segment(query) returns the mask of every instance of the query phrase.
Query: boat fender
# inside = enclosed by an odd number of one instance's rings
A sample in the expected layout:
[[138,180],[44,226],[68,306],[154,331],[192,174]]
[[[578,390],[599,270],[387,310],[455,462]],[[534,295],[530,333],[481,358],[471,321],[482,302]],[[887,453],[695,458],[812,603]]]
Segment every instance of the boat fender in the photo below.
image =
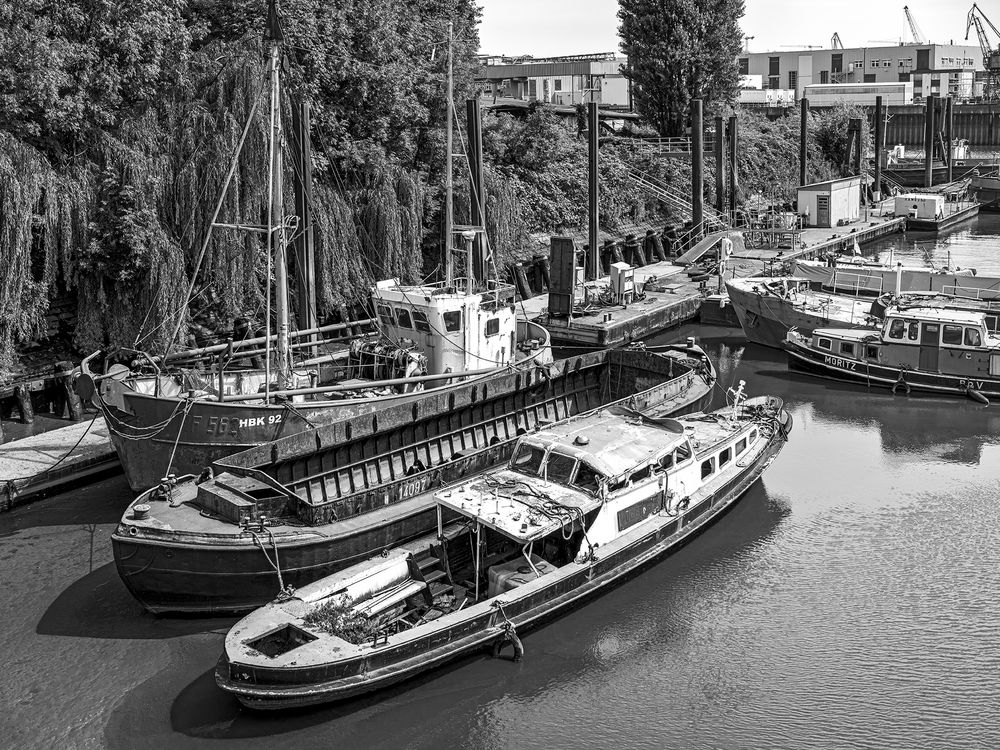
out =
[[972,400],[985,405],[990,405],[989,399],[981,392],[970,387],[967,387],[965,391],[966,396]]
[[514,625],[508,621],[503,626],[501,634],[494,643],[492,652],[493,658],[499,658],[504,647],[509,643],[513,648],[513,661],[518,662],[523,658],[524,652],[523,644],[516,632]]

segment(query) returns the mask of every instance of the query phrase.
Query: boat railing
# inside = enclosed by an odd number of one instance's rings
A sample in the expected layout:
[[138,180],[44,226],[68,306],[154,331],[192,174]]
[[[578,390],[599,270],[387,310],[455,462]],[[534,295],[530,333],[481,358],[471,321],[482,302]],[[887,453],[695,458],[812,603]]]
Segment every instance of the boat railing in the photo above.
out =
[[833,290],[842,292],[846,291],[855,295],[859,295],[863,292],[881,294],[883,286],[883,278],[879,275],[874,276],[848,272],[835,271],[832,282]]
[[[956,285],[946,285],[942,287],[942,294],[947,296],[980,301],[985,301],[992,304],[988,305],[989,309],[994,309],[994,307],[1000,307],[1000,290],[994,289],[986,289]],[[991,303],[998,303],[995,305]]]

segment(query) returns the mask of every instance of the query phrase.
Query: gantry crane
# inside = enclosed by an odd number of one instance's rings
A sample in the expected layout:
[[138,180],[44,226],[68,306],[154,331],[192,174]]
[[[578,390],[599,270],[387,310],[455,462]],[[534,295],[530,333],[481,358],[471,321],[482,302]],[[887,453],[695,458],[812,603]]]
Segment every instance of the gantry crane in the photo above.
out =
[[841,39],[838,32],[834,32],[831,39],[831,49],[836,50],[840,49],[840,50],[844,49]]
[[914,42],[918,44],[926,44],[926,40],[911,13],[907,5],[903,8]]
[[983,58],[983,63],[987,76],[983,94],[983,98],[988,101],[1000,100],[1000,47],[995,47],[990,43],[985,26],[989,27],[998,38],[1000,44],[1000,32],[997,28],[974,3],[968,14],[965,40],[969,39],[969,32],[974,26],[976,30]]

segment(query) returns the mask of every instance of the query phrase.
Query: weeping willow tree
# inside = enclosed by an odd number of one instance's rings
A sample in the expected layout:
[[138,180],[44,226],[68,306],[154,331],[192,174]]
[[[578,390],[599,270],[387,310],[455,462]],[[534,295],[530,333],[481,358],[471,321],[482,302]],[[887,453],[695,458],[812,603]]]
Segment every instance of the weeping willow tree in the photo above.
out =
[[[78,311],[74,341],[80,349],[139,345],[154,352],[165,345],[179,319],[184,337],[189,327],[225,328],[228,318],[248,315],[263,323],[267,259],[260,235],[215,229],[189,299],[185,298],[224,178],[248,116],[259,96],[266,45],[262,39],[266,5],[259,0],[227,0],[223,3],[95,0],[66,0],[58,4],[0,0],[0,78],[12,84],[0,100],[0,256],[6,271],[0,285],[0,375],[13,365],[16,343],[41,336],[48,299],[55,294],[75,293]],[[440,139],[444,113],[444,57],[439,51],[448,20],[455,22],[457,99],[471,91],[475,68],[477,7],[472,0],[283,0],[288,91],[313,103],[314,135],[325,138],[324,154],[314,160],[314,211],[320,314],[363,296],[377,276],[415,279],[438,216],[437,184],[441,176]],[[267,103],[255,116],[220,214],[223,223],[261,224],[267,219]]]

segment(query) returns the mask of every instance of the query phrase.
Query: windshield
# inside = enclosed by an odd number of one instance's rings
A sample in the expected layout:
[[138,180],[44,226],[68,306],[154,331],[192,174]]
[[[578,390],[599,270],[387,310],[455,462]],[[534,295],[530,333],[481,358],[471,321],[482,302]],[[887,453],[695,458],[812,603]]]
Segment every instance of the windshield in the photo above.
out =
[[599,489],[599,479],[602,475],[596,470],[585,462],[581,462],[573,482],[573,486],[579,489],[596,494]]
[[544,450],[538,447],[526,444],[522,444],[518,448],[511,462],[511,468],[516,471],[532,476],[538,476],[544,455]]
[[546,467],[546,475],[548,481],[568,485],[571,476],[576,463],[576,459],[554,452],[549,455]]

